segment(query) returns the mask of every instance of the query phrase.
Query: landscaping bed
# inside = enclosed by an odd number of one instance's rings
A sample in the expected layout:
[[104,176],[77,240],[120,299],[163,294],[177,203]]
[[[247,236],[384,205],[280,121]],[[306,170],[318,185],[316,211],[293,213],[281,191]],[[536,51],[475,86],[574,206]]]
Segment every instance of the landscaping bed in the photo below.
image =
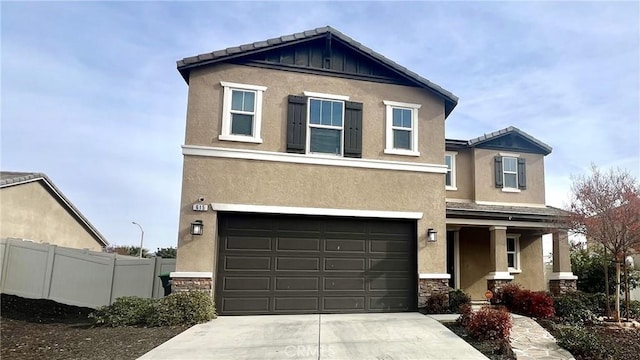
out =
[[505,344],[499,340],[478,340],[468,335],[463,326],[455,322],[447,322],[442,324],[445,326],[488,358],[492,360],[515,360],[516,358],[509,346],[505,348]]
[[65,305],[48,300],[32,300],[4,294],[1,297],[0,330],[0,358],[7,359],[135,359],[190,327],[188,326],[137,327],[131,326],[119,327],[93,326],[88,316],[92,309]]

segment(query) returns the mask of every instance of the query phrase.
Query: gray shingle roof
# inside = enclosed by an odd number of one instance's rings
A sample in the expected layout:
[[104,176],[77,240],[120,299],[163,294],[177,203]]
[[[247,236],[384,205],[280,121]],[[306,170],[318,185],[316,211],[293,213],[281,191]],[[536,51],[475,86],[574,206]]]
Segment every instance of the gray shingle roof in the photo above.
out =
[[473,146],[481,144],[510,133],[516,133],[521,136],[525,138],[538,146],[548,153],[551,153],[552,147],[539,140],[523,131],[513,126],[509,126],[509,127],[483,135],[479,137],[469,140],[469,145]]
[[70,211],[76,216],[79,221],[85,225],[88,230],[92,233],[94,238],[103,246],[108,247],[109,243],[106,239],[70,201],[64,195],[44,173],[32,172],[24,172],[0,171],[0,188],[14,186],[35,181],[43,181],[46,186],[56,195],[59,197],[62,202],[67,205]]
[[243,45],[228,48],[198,55],[185,58],[176,62],[178,69],[185,79],[188,79],[189,69],[199,66],[205,65],[228,59],[234,58],[247,53],[264,50],[273,47],[321,36],[329,33],[353,47],[367,54],[376,60],[388,66],[398,72],[412,79],[423,86],[433,91],[441,96],[448,102],[450,111],[457,105],[458,97],[436,84],[365,46],[330,26],[326,26],[315,29]]
[[497,205],[488,205],[473,203],[446,202],[446,209],[455,211],[458,210],[480,213],[507,214],[528,215],[532,215],[546,217],[564,216],[568,213],[565,211],[554,207],[548,206],[542,207]]

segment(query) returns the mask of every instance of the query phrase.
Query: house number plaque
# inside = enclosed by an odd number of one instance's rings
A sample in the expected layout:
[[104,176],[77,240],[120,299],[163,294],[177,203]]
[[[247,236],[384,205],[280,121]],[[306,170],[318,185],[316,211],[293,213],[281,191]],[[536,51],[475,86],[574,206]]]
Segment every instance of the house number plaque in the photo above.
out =
[[204,212],[208,211],[208,204],[193,204],[193,208],[192,206],[193,211],[199,211]]

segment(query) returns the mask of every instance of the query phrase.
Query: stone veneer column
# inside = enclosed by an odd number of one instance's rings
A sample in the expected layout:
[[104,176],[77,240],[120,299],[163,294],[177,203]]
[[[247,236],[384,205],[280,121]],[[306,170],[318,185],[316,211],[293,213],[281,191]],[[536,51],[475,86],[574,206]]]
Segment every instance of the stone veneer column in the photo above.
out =
[[561,230],[553,233],[553,271],[549,278],[549,289],[552,294],[556,295],[574,291],[577,291],[577,277],[572,273],[570,259],[570,248],[568,240],[568,235],[566,230]]
[[449,282],[450,274],[419,274],[418,291],[418,307],[421,308],[426,306],[428,299],[433,296],[443,294],[445,295],[448,303],[449,290],[450,292]]
[[195,291],[200,291],[212,294],[213,292],[213,278],[211,272],[170,272],[171,286],[171,293]]
[[487,283],[487,289],[495,293],[500,290],[501,287],[511,282],[514,277],[509,273],[508,268],[506,244],[506,232],[507,228],[503,226],[492,226],[489,228],[490,232],[490,262],[491,270],[486,277]]

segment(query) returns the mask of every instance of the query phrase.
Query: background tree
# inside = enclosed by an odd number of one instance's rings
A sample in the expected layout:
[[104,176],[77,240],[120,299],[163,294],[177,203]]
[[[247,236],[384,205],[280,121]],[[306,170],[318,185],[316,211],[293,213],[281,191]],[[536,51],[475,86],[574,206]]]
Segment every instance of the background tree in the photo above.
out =
[[176,258],[177,252],[176,248],[172,247],[167,247],[169,248],[158,248],[155,254],[157,257],[168,258]]
[[[613,256],[616,266],[616,310],[613,317],[619,320],[620,270],[626,256],[632,249],[640,244],[640,186],[637,181],[628,171],[620,169],[612,169],[607,172],[600,171],[596,166],[592,165],[590,174],[577,177],[573,179],[571,201],[568,209],[571,213],[569,226],[572,232],[585,236],[588,242],[592,242],[602,245],[605,251]],[[607,264],[603,264],[603,270],[607,268]],[[607,297],[610,291],[606,291]]]
[[[117,245],[111,246],[106,248],[105,251],[109,253],[116,253],[121,255],[134,256],[136,257],[139,256],[140,247],[138,246]],[[150,253],[148,249],[142,248],[142,258],[150,258]]]
[[[570,257],[573,274],[578,277],[577,284],[577,289],[584,292],[591,293],[605,293],[605,273],[603,270],[603,264],[607,263],[607,273],[610,278],[615,278],[616,271],[613,256],[609,253],[605,254],[601,245],[593,245],[588,248],[584,248],[581,244],[573,244],[571,250]],[[636,288],[640,285],[640,271],[633,269],[629,271],[629,289],[632,290]],[[608,293],[615,293],[615,284],[612,282],[608,284]]]

